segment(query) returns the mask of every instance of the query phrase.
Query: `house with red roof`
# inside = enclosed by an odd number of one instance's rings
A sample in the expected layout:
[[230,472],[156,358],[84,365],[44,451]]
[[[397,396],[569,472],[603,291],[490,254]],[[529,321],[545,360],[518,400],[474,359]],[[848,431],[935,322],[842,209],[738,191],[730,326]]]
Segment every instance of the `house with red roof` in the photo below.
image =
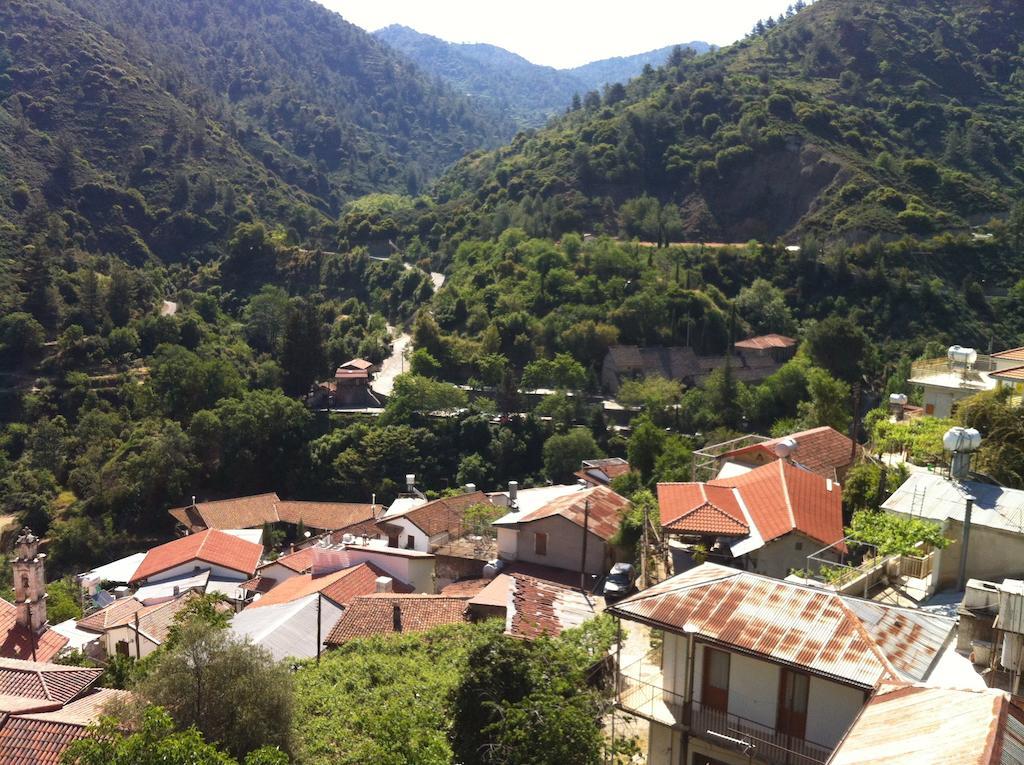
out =
[[777,460],[736,476],[703,482],[661,483],[657,486],[662,530],[675,542],[672,546],[676,571],[687,569],[695,545],[703,545],[712,560],[731,563],[750,571],[783,579],[792,570],[805,568],[807,556],[827,548],[820,556],[836,560],[845,552],[841,492],[841,487],[837,482],[783,459]]
[[325,644],[331,648],[355,639],[414,632],[423,632],[442,625],[469,622],[469,613],[466,599],[441,595],[381,593],[356,598],[333,626],[327,636]]
[[784,446],[789,460],[826,478],[842,482],[848,470],[863,455],[863,449],[846,435],[828,426],[823,426],[790,434],[782,437],[769,439],[723,452],[717,457],[719,469],[725,469],[729,472],[744,468],[752,469],[777,460],[779,447]]
[[213,577],[222,580],[243,582],[252,578],[263,554],[263,546],[216,529],[208,529],[169,542],[149,550],[130,580],[130,584],[138,586],[188,576],[208,569]]
[[507,561],[518,561],[578,573],[583,565],[585,573],[597,576],[607,572],[614,558],[612,542],[620,527],[622,515],[630,506],[630,501],[604,485],[563,495],[528,513],[514,509],[494,522],[497,532],[499,557]]

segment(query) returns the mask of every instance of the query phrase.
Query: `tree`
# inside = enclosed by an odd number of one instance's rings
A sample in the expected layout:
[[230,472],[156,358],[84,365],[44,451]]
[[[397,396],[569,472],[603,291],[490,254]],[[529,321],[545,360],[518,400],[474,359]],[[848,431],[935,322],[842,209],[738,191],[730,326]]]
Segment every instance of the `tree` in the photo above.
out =
[[281,351],[280,343],[282,332],[289,318],[289,298],[286,291],[275,285],[264,285],[260,291],[250,299],[243,313],[246,338],[256,351],[278,355]]
[[682,397],[682,384],[678,381],[668,379],[659,375],[653,375],[637,380],[626,380],[621,384],[617,396],[618,401],[627,406],[643,406],[652,420],[663,426],[669,425],[673,419],[673,407],[679,404]]
[[782,291],[763,278],[757,278],[751,285],[742,289],[736,299],[735,304],[740,316],[749,323],[754,331],[759,334],[771,333],[792,334],[796,331],[796,324],[791,311],[787,305]]
[[567,353],[557,353],[553,359],[541,359],[527,364],[524,369],[521,383],[524,389],[531,389],[547,387],[570,390],[579,390],[586,386],[587,378],[586,369]]
[[303,300],[298,306],[293,306],[289,313],[282,342],[281,361],[284,389],[289,395],[298,396],[309,392],[311,386],[325,370],[326,362],[320,320],[312,303]]
[[551,435],[543,444],[543,458],[545,474],[553,481],[570,480],[575,471],[579,470],[583,460],[601,456],[600,450],[590,431],[582,428],[573,428],[568,433]]
[[181,422],[187,422],[196,411],[216,405],[221,399],[241,396],[244,388],[241,378],[234,366],[218,358],[203,358],[179,345],[161,344],[150,362],[150,376],[147,386],[152,408]]
[[840,432],[847,432],[852,421],[851,408],[851,387],[841,380],[835,379],[822,369],[812,368],[807,373],[808,390],[811,400],[800,403],[798,411],[802,427],[808,429],[824,426],[829,426]]
[[634,421],[633,431],[628,444],[627,453],[631,469],[639,472],[644,483],[648,483],[652,479],[656,462],[664,447],[665,435],[664,431],[656,426],[648,416],[641,416]]
[[125,326],[131,318],[131,288],[128,269],[123,264],[116,264],[111,270],[111,277],[107,292],[106,301],[107,312],[115,326]]
[[[214,746],[205,742],[201,733],[194,728],[176,732],[173,720],[165,709],[152,707],[144,711],[138,730],[128,734],[114,717],[105,717],[98,724],[91,727],[87,738],[72,743],[62,756],[61,765],[237,765],[238,761],[220,751]],[[288,756],[277,748],[267,747],[252,751],[244,760],[244,765],[288,765]]]
[[849,527],[845,530],[847,535],[855,541],[876,546],[881,556],[914,554],[916,546],[920,543],[939,549],[945,548],[951,541],[944,536],[941,524],[927,519],[904,517],[885,512],[862,510],[854,513]]
[[415,414],[428,414],[433,412],[458,410],[467,407],[468,398],[465,392],[454,385],[407,373],[396,376],[393,389],[381,420],[382,424],[390,424],[408,421]]
[[845,316],[833,315],[814,324],[807,332],[805,341],[807,352],[815,364],[823,368],[832,376],[849,383],[860,380],[864,372],[865,357],[868,347],[868,338],[864,331]]
[[426,349],[418,348],[413,353],[410,359],[409,369],[411,374],[427,378],[436,378],[441,370],[441,365]]
[[182,623],[172,646],[156,654],[149,671],[136,690],[145,703],[164,707],[179,728],[195,727],[207,740],[221,744],[232,756],[241,757],[264,746],[275,746],[290,752],[290,730],[293,700],[291,675],[285,665],[274,661],[267,649],[234,639],[223,629],[200,619],[192,619]]
[[45,331],[42,325],[27,312],[15,312],[0,318],[0,357],[6,358],[9,363],[16,365],[34,360],[41,354],[45,337]]

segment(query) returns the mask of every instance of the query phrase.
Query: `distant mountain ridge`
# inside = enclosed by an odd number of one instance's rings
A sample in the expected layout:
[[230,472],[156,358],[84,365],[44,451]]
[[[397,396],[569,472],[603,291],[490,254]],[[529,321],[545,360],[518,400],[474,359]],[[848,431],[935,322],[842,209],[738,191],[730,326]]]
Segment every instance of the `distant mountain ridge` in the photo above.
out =
[[[494,107],[521,127],[535,127],[543,124],[552,116],[565,111],[575,95],[583,96],[589,91],[598,91],[608,84],[625,82],[641,73],[646,66],[658,67],[665,63],[675,46],[670,46],[629,56],[609,58],[569,69],[561,69],[535,64],[521,56],[498,46],[478,43],[452,43],[401,25],[391,25],[373,33],[376,37],[407,56],[425,71],[437,76],[468,97]],[[679,44],[698,53],[709,52],[711,45],[697,41]]]

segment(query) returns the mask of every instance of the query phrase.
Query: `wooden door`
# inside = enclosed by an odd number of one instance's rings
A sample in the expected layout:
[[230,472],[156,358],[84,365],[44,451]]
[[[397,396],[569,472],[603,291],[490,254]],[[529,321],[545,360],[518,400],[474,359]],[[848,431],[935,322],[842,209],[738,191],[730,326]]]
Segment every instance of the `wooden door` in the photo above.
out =
[[801,739],[805,738],[809,687],[809,676],[792,670],[784,669],[781,674],[778,718],[777,729],[781,733]]
[[730,668],[730,653],[706,647],[704,647],[701,705],[724,713],[728,711],[729,676]]

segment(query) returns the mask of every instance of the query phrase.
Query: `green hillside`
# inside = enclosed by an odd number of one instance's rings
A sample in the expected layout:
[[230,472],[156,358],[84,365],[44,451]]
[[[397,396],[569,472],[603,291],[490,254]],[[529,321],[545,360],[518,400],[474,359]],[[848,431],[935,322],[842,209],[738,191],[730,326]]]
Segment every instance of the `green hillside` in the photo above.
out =
[[[569,230],[592,229],[649,239],[768,240],[811,232],[823,237],[866,238],[872,235],[926,235],[940,230],[963,228],[1005,211],[1024,182],[1019,125],[1024,112],[1020,86],[1024,79],[1024,9],[1010,0],[820,2],[722,51],[690,60],[677,55],[666,65],[584,104],[552,127],[495,152],[471,156],[458,165],[439,185],[439,196],[464,211],[463,230],[491,230],[495,221],[526,218],[531,233],[557,235]],[[636,222],[626,202],[649,194],[659,202],[658,214]]]

